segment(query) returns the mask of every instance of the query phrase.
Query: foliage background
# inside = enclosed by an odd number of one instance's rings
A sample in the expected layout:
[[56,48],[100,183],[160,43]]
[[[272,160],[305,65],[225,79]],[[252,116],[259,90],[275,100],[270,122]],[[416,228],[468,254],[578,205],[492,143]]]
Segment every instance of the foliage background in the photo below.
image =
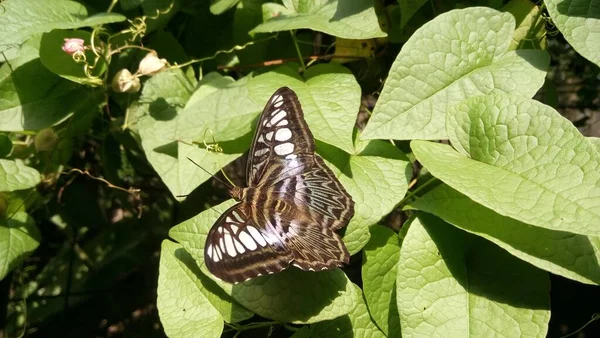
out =
[[[326,1],[284,1],[274,5],[258,0],[187,1],[183,0],[61,1],[8,0],[0,3],[0,44],[5,59],[0,69],[0,206],[3,216],[0,226],[0,334],[9,337],[146,337],[210,335],[239,336],[333,336],[348,332],[358,336],[395,336],[401,322],[404,336],[417,335],[430,322],[409,317],[415,299],[469,298],[469,303],[492,307],[481,314],[464,312],[456,299],[440,309],[431,306],[431,317],[446,312],[470,323],[508,317],[525,336],[558,336],[578,330],[599,310],[597,226],[590,219],[546,223],[500,204],[489,206],[486,195],[475,193],[495,176],[476,176],[490,167],[470,167],[475,162],[502,167],[468,140],[487,134],[472,125],[471,106],[501,107],[504,98],[561,126],[546,133],[527,131],[538,140],[564,132],[557,140],[575,139],[586,147],[575,154],[592,154],[593,139],[584,140],[549,108],[554,107],[587,137],[599,137],[599,42],[592,37],[600,30],[600,13],[581,8],[598,8],[596,0],[572,7],[572,1],[340,1],[330,8]],[[227,204],[226,188],[188,161],[187,156],[215,174],[222,166],[236,184],[243,185],[245,157],[255,118],[270,94],[284,84],[297,90],[317,142],[317,151],[326,159],[357,202],[357,216],[345,231],[344,241],[354,255],[349,266],[326,275],[300,274],[295,269],[244,287],[233,288],[213,282],[198,259],[204,244],[202,235]],[[121,94],[110,87],[115,73],[125,67],[134,72],[149,49],[168,61],[171,68],[152,76],[141,76],[141,91]],[[439,37],[452,32],[448,27],[489,36],[472,52],[474,64],[455,64],[441,73],[431,71],[465,50],[446,49]],[[60,48],[65,37],[94,41],[104,55],[88,71]],[[498,88],[512,95],[532,96],[549,107],[495,95]],[[314,304],[289,304],[288,300],[311,298],[314,284],[322,285]],[[475,288],[462,295],[460,274],[467,272]],[[451,320],[437,317],[439,331],[467,335],[459,326],[446,327],[438,323]],[[555,259],[527,244],[552,243]],[[500,306],[520,301],[530,313],[514,313]],[[422,141],[449,139],[457,152]],[[599,333],[597,322],[582,329],[588,337]],[[425,125],[423,116],[446,116],[435,123]],[[223,152],[212,152],[205,144],[216,141]],[[479,90],[491,95],[462,101]],[[276,296],[256,301],[254,295],[266,295],[278,289]],[[85,54],[88,64],[94,64],[96,56],[88,49]],[[452,172],[454,163],[466,163],[462,171]],[[559,207],[544,212],[564,217]],[[576,194],[599,183],[575,187]],[[475,177],[482,182],[460,190]],[[483,228],[473,214],[493,226]],[[493,274],[485,266],[504,267]],[[376,139],[396,139],[395,146]],[[496,81],[487,88],[486,74]],[[420,84],[423,73],[434,77]],[[456,160],[438,163],[442,155]],[[465,98],[451,89],[465,90]],[[450,281],[450,287],[435,286]],[[409,195],[404,195],[413,178]]]

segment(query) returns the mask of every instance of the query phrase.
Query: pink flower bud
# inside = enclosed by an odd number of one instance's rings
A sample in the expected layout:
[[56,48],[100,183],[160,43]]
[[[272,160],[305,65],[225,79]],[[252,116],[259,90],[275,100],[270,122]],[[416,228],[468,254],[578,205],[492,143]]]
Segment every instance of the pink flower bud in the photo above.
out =
[[75,38],[65,38],[64,41],[62,48],[63,51],[71,55],[72,55],[78,52],[83,52],[85,49],[84,43],[85,43],[83,39]]
[[140,62],[139,67],[137,73],[144,75],[154,75],[166,69],[168,65],[167,60],[163,58],[159,59],[156,53],[154,51],[147,54]]
[[122,69],[116,73],[112,81],[112,89],[116,92],[134,93],[138,91],[141,87],[139,78],[133,75],[126,69]]

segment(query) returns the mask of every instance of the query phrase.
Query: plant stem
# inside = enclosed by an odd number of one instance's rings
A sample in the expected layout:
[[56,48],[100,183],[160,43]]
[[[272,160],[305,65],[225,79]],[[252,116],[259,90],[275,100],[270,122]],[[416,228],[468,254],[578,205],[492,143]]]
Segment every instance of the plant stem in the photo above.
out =
[[295,30],[291,30],[290,33],[295,47],[299,58],[299,60],[303,69],[303,71],[306,71],[306,66],[304,62],[303,57],[300,50],[298,42],[295,35]]

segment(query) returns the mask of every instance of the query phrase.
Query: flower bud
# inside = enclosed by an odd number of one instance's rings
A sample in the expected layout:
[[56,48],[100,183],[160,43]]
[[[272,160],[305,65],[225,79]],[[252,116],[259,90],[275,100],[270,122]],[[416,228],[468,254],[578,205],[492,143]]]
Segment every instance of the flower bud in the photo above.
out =
[[50,151],[54,149],[58,141],[58,137],[54,131],[50,128],[46,128],[39,131],[35,138],[34,142],[36,151],[40,152],[41,151]]
[[139,91],[141,86],[139,78],[133,75],[126,69],[120,69],[115,75],[112,81],[112,87],[113,91],[117,92],[132,93]]
[[72,55],[78,52],[83,52],[85,49],[84,43],[85,43],[83,39],[75,38],[65,38],[64,41],[62,48],[63,51],[71,55]]
[[168,65],[167,60],[163,58],[159,59],[156,52],[152,51],[145,56],[140,62],[139,67],[137,73],[144,75],[154,75],[166,69]]

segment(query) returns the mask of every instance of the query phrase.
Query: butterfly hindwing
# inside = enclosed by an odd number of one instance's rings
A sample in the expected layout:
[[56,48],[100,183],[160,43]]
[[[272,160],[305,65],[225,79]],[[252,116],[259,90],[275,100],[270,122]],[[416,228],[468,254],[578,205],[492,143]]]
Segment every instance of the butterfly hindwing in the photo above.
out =
[[250,217],[250,208],[247,204],[239,203],[225,211],[208,233],[204,253],[205,264],[214,275],[223,280],[232,283],[238,283],[262,275],[276,273],[288,267],[293,259],[293,255],[282,239],[276,235],[277,229],[270,229],[263,224],[258,226]]

